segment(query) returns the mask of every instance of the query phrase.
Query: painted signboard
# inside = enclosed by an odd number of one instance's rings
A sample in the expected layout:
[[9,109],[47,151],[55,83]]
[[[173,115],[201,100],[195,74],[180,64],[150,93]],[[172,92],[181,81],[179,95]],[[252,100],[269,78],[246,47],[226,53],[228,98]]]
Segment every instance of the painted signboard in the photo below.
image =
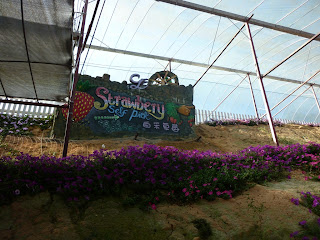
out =
[[[180,136],[187,136],[193,133],[191,126],[194,124],[194,106],[185,102],[184,104],[174,100],[178,98],[170,98],[167,96],[156,96],[157,100],[150,99],[145,97],[146,93],[136,90],[132,90],[128,84],[126,87],[117,83],[108,82],[107,84],[100,83],[100,85],[91,83],[87,81],[80,81],[76,95],[74,106],[74,120],[72,128],[72,132],[76,132],[77,138],[83,139],[89,136],[93,137],[96,136],[102,137],[126,135],[134,134],[138,133],[142,135],[155,137],[163,135]],[[61,114],[57,119],[56,135],[61,137],[61,133],[57,130],[58,126],[64,123],[67,116],[67,109],[63,109]],[[154,86],[154,88],[163,88],[163,86]],[[83,136],[79,133],[83,131]],[[82,86],[87,84],[87,87]]]

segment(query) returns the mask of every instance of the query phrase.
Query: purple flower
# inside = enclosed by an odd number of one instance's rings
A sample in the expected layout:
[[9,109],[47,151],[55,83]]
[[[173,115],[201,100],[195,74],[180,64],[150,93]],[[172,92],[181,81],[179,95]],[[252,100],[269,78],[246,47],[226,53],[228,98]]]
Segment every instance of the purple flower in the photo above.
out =
[[304,221],[300,221],[299,224],[299,225],[304,226],[305,226],[307,222],[305,221],[307,220],[302,220]]
[[296,231],[290,234],[290,238],[292,238],[298,235],[299,233],[299,231]]
[[299,199],[297,198],[298,199],[292,198],[291,197],[291,202],[295,204],[295,205],[299,205]]
[[21,190],[17,189],[14,191],[15,195],[20,195],[20,191]]

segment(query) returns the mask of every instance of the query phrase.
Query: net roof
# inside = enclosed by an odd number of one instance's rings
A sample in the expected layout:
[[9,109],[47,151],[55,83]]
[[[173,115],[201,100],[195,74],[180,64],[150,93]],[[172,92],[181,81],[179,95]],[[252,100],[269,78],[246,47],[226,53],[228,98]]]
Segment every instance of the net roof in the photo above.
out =
[[[179,78],[180,84],[187,85],[195,83],[243,24],[243,22],[228,18],[160,1],[148,0],[106,0],[96,32],[89,39],[95,47],[91,47],[84,66],[82,67],[87,51],[85,50],[81,60],[82,74],[87,74],[93,76],[101,76],[105,73],[110,74],[113,81],[128,81],[131,74],[138,73],[144,78],[148,78],[157,71],[163,71],[169,62],[161,58],[173,59],[171,65],[172,70]],[[251,79],[259,113],[264,115],[265,111],[258,81],[255,75],[255,65],[253,60],[247,30],[244,28],[214,65],[194,88],[194,103],[197,109],[213,110],[250,71]],[[297,32],[305,32],[312,36],[320,31],[320,2],[316,0],[286,0],[282,1],[274,0],[189,0],[188,4],[193,3],[209,8],[248,17],[254,14],[252,19],[266,22],[273,25],[290,28]],[[271,108],[288,95],[303,82],[320,70],[320,38],[318,37],[287,61],[263,79],[269,103]],[[250,24],[261,73],[265,73],[306,42],[309,38],[256,25]],[[311,89],[305,90],[311,86],[306,84],[271,112],[278,118],[301,121],[320,122],[320,114]],[[240,85],[216,111],[255,115],[248,82],[246,78]],[[320,73],[308,82],[314,84],[314,91],[319,97]],[[148,57],[135,56],[116,52],[112,49],[152,55]],[[96,1],[90,1],[88,12],[88,17],[92,16]],[[289,106],[278,114],[279,110],[297,97],[302,91],[306,91]],[[75,5],[76,11],[81,11],[83,1],[76,1]],[[189,61],[189,64],[184,63],[175,60]],[[176,0],[171,2],[175,3],[187,1]],[[100,46],[104,51],[96,50]],[[103,8],[101,3],[98,12]],[[74,24],[76,32],[78,24]],[[94,26],[97,22],[97,17]]]
[[4,96],[14,98],[23,98],[44,100],[48,100],[58,102],[64,102],[69,92],[69,86],[72,67],[72,50],[73,0],[0,0],[0,78],[1,82],[0,91],[0,96]]

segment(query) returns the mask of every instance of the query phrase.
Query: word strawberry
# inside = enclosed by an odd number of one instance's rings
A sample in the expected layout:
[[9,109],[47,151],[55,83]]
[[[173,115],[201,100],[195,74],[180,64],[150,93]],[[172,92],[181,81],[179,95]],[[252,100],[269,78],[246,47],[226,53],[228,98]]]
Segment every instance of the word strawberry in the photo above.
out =
[[[75,94],[74,109],[73,114],[73,118],[75,122],[78,122],[87,116],[87,115],[90,111],[94,105],[94,97],[88,94],[88,93],[76,91]],[[68,110],[69,109],[66,108],[62,109],[63,116],[67,119]]]

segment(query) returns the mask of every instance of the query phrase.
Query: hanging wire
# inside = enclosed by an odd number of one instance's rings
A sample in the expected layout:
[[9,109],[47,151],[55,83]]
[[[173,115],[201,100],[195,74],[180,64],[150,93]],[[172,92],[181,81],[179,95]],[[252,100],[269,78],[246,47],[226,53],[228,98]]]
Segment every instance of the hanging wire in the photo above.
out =
[[143,22],[146,17],[153,6],[154,6],[155,2],[153,2],[150,6],[147,11],[144,15],[142,19],[137,28],[132,37],[128,43],[126,48],[124,49],[127,50],[129,46],[131,43],[131,42],[139,29]]
[[307,57],[306,65],[305,65],[303,74],[301,79],[301,83],[302,83],[305,76],[306,70],[307,68],[310,55],[312,43],[310,43],[310,45]]
[[176,38],[169,47],[163,55],[166,56],[166,55],[169,51],[171,48],[176,42],[186,29],[190,26],[193,21],[195,21],[195,19],[199,17],[201,15],[200,13],[196,15],[192,18],[192,19],[182,30]]
[[[101,46],[104,40],[106,34],[108,30],[114,14],[119,1],[120,0],[117,0],[117,1],[114,7],[109,21],[106,29],[104,33],[103,37],[101,41],[98,42],[100,42],[100,46]],[[90,62],[92,55],[91,55],[88,60],[88,62]]]
[[117,0],[117,1],[112,12],[111,16],[106,29],[103,36],[101,41],[103,42],[105,37],[108,30],[114,14],[118,4],[119,0]]
[[318,4],[310,10],[305,13],[305,14],[300,17],[294,22],[288,27],[291,27],[292,26],[305,16],[311,12],[319,6],[320,6],[320,3]]
[[128,18],[127,19],[127,20],[124,27],[123,28],[121,32],[115,45],[115,49],[116,48],[119,41],[128,23],[136,7],[140,1],[141,0],[138,0],[130,13]]
[[96,32],[101,16],[103,11],[106,0],[104,0],[103,5],[102,5],[100,13],[98,18],[97,21],[93,34],[91,38],[91,40],[88,48],[87,49],[86,55],[81,69],[80,74],[80,76],[84,68],[86,60],[88,56],[90,49],[91,46]]
[[[155,48],[165,35],[176,21],[182,14],[182,13],[186,11],[188,9],[185,9],[181,11],[170,24],[161,36],[154,46],[149,53],[150,54],[152,53]],[[157,66],[155,64],[154,67],[150,70],[151,71],[147,74],[150,75],[152,70]]]
[[221,20],[221,16],[220,15],[219,22],[218,23],[216,32],[214,38],[212,45],[211,51],[210,52],[208,62],[208,66],[210,64],[210,60],[212,55],[212,53],[216,39],[216,38],[219,28]]
[[[190,22],[189,20],[189,22],[179,34],[173,42],[169,47],[164,54],[161,55],[165,56],[166,56],[166,55],[170,49],[175,43],[176,41],[182,34],[193,21],[199,16],[201,15],[199,14],[195,16],[194,17]],[[179,49],[172,57],[173,58],[176,53],[177,55],[177,53],[183,46],[191,37],[194,33],[192,34],[191,35],[183,45],[182,43],[182,45]],[[200,26],[204,23],[204,21],[201,25],[200,23]]]
[[[307,0],[296,8],[287,14],[282,18],[275,23],[277,24],[283,20],[297,10],[307,2],[310,0]],[[281,33],[273,37],[260,46],[258,46],[256,47],[256,51],[257,51],[270,41],[275,38],[279,36],[283,35],[286,33]],[[254,35],[253,33],[253,38],[263,30],[265,28],[261,27]],[[250,53],[238,62],[237,65],[240,63],[245,59],[249,57],[251,57],[251,53]],[[318,5],[308,12],[308,13],[310,12],[320,5],[319,3]],[[293,23],[288,27],[290,27],[297,22],[297,21]],[[251,64],[249,64],[244,67],[246,67]],[[231,66],[233,67],[236,65]]]
[[[115,45],[115,49],[116,48],[119,41],[129,21],[131,17],[131,16],[133,13],[136,7],[140,1],[141,0],[138,0],[132,10],[128,18],[127,19],[127,20],[124,27],[123,26],[122,32],[121,32]],[[112,59],[110,66],[111,65],[112,65],[114,61],[117,56],[116,54]],[[109,68],[108,67],[107,72],[109,72]]]

